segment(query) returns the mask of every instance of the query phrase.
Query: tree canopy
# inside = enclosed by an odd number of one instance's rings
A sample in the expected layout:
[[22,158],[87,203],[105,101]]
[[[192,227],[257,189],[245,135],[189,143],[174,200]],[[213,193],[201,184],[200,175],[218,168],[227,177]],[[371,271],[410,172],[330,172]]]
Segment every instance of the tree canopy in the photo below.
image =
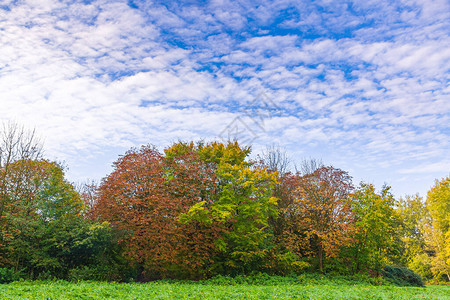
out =
[[378,276],[387,265],[407,266],[428,280],[450,280],[450,177],[438,180],[430,190],[425,201],[418,195],[396,199],[386,184],[378,192],[374,185],[362,182],[355,188],[347,171],[313,160],[304,162],[296,173],[289,170],[290,158],[279,149],[270,148],[255,160],[250,159],[251,148],[241,146],[236,142],[176,142],[161,151],[151,145],[131,149],[115,161],[113,171],[98,184],[74,185],[66,180],[63,165],[43,158],[32,137],[13,126],[0,144],[0,268],[12,268],[17,274],[34,279],[60,278],[76,280],[83,279],[110,280],[149,280],[161,278],[184,278],[199,279],[220,274],[233,275],[261,272],[280,274],[311,272],[332,273],[362,273]]

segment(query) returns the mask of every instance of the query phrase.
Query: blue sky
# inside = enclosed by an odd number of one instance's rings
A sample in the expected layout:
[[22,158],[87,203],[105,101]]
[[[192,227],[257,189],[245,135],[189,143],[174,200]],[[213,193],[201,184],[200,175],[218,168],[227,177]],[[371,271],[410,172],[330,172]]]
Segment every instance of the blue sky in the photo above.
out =
[[37,130],[44,140],[47,157],[66,162],[70,180],[100,179],[110,173],[112,162],[131,147],[150,143],[162,148],[177,140],[220,139],[229,136],[253,145],[253,153],[259,153],[268,145],[280,145],[298,163],[311,157],[348,171],[356,184],[361,180],[375,184],[379,189],[384,182],[391,185],[396,196],[419,193],[423,196],[436,179],[450,174],[450,49],[450,4],[447,0],[357,1],[110,1],[1,0],[0,5],[0,121],[12,120]]

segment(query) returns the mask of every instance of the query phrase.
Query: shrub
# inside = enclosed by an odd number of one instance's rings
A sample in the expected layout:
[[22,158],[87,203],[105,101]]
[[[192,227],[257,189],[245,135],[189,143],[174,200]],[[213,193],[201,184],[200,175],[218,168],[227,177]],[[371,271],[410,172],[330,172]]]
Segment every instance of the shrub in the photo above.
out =
[[99,274],[97,270],[95,268],[91,268],[87,266],[83,266],[83,267],[71,269],[69,272],[69,276],[68,277],[69,281],[77,282],[80,281],[89,280],[102,281],[103,277],[101,273]]
[[4,268],[0,268],[0,284],[10,283],[11,282],[19,280],[21,276],[20,277],[20,273],[14,271],[14,269]]
[[70,270],[68,276],[68,280],[74,282],[90,280],[93,281],[108,281],[125,282],[129,282],[133,280],[134,276],[132,268],[128,268],[112,264],[108,266],[101,264],[96,266],[91,265],[87,266],[81,266]]
[[402,267],[390,266],[385,266],[382,271],[383,277],[395,284],[399,286],[413,286],[424,287],[424,283],[421,277],[413,271],[407,268]]

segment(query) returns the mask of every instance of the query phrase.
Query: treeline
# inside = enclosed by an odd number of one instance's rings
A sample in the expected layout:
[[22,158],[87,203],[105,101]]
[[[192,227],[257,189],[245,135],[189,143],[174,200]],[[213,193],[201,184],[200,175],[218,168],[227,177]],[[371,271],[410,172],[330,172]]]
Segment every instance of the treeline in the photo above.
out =
[[130,150],[114,163],[114,170],[98,185],[73,185],[64,178],[64,170],[60,164],[44,159],[33,136],[17,126],[10,126],[3,129],[0,145],[0,268],[14,270],[15,275],[33,279],[61,278],[126,281],[133,280],[143,281],[164,278],[200,279],[218,275],[235,275],[259,272],[283,275],[308,272],[339,274],[354,274],[361,273],[377,276],[385,265],[406,266],[428,280],[450,281],[450,177],[437,181],[428,194],[425,202],[417,195],[396,200],[386,185],[378,192],[372,184],[362,183],[355,187],[348,173],[332,166],[326,166],[314,160],[307,161],[295,172],[289,172],[287,156],[274,147],[253,160],[249,159],[250,149],[235,142],[224,143],[178,142],[160,152],[153,145]]

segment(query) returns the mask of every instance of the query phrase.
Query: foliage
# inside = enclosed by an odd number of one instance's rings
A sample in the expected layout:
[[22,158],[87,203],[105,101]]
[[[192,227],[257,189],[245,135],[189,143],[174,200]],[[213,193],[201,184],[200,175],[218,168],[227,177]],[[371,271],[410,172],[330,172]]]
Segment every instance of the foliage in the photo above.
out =
[[[367,283],[379,284],[381,271],[388,263],[408,267],[427,280],[450,280],[450,178],[442,179],[429,191],[425,205],[419,195],[407,196],[396,201],[386,185],[377,193],[373,185],[363,183],[355,190],[348,172],[312,160],[304,162],[299,173],[288,173],[289,160],[285,153],[270,147],[257,162],[249,159],[250,147],[242,147],[236,142],[177,142],[160,152],[153,146],[132,149],[115,162],[113,171],[98,185],[92,182],[76,188],[65,179],[64,169],[60,164],[41,158],[38,148],[33,148],[33,140],[13,129],[0,140],[0,268],[3,280],[11,280],[19,275],[29,279],[49,280],[53,279],[115,281],[146,281],[163,278],[199,280],[212,277],[210,284],[229,281],[235,284],[275,284],[279,281],[308,283],[326,281],[327,285],[339,284],[336,280],[353,281],[342,275],[355,274],[368,277]],[[411,270],[387,267],[382,272],[395,281],[407,280],[419,282]],[[283,279],[266,274],[289,276]],[[216,277],[216,275],[230,275],[234,277]],[[318,271],[322,274],[308,274]]]
[[302,230],[309,244],[310,249],[318,259],[319,265],[319,269],[322,273],[324,269],[324,257],[333,257],[337,256],[342,246],[351,242],[350,235],[352,231],[351,223],[353,218],[349,200],[353,188],[350,177],[347,172],[335,168],[331,166],[327,167],[324,166],[302,176],[297,176],[296,189],[294,192],[294,200],[291,207],[293,218],[293,222],[298,228]]
[[427,261],[429,260],[425,252],[426,245],[424,235],[424,223],[427,216],[427,211],[422,198],[418,194],[414,196],[406,196],[404,199],[402,198],[398,201],[396,210],[401,221],[401,239],[402,243],[400,260],[402,264],[408,267],[419,274],[424,278],[431,279],[431,265]]
[[[27,176],[22,176],[20,189],[9,188],[9,198],[14,200],[10,206],[6,217],[12,234],[5,239],[6,249],[9,249],[9,262],[16,269],[24,269],[31,277],[37,271],[49,270],[54,273],[63,274],[66,264],[70,259],[67,255],[67,244],[73,232],[73,228],[78,222],[77,216],[83,208],[81,201],[71,185],[63,177],[63,170],[61,166],[55,163],[44,160],[37,161],[19,161],[10,165],[7,178],[15,178],[17,173],[21,173],[25,164],[28,171]],[[14,182],[13,179],[7,182]]]
[[12,268],[0,268],[0,284],[3,284],[13,282],[20,279],[22,274],[19,273],[21,272],[17,272]]
[[424,284],[422,278],[411,270],[407,268],[402,267],[390,266],[388,265],[383,268],[382,273],[384,278],[388,279],[398,286],[411,286],[424,287]]
[[201,272],[206,272],[205,263],[211,263],[211,256],[215,250],[214,241],[221,229],[213,226],[206,226],[198,221],[188,224],[179,222],[178,218],[180,214],[187,212],[190,207],[199,202],[208,200],[210,191],[214,191],[215,175],[211,165],[199,160],[191,153],[183,152],[183,156],[173,155],[171,160],[165,160],[162,155],[151,146],[147,146],[137,150],[133,149],[115,163],[115,170],[101,184],[96,205],[93,214],[102,220],[107,221],[124,234],[121,242],[126,254],[130,260],[142,266],[145,278],[173,276],[201,276]]
[[390,187],[384,186],[380,193],[376,193],[375,188],[372,184],[361,183],[354,194],[352,202],[352,209],[355,219],[354,225],[355,229],[354,238],[354,242],[350,249],[350,257],[353,263],[354,272],[359,272],[367,269],[371,269],[377,272],[381,270],[383,266],[391,262],[398,253],[399,240],[398,239],[398,225],[396,212],[394,208],[395,201],[392,195],[389,191]]
[[[215,174],[217,182],[217,188],[209,197],[209,201],[201,201],[192,206],[186,214],[181,214],[180,219],[184,224],[193,221],[199,221],[204,224],[218,223],[228,229],[214,242],[220,253],[220,258],[216,259],[216,265],[218,272],[248,272],[255,269],[267,256],[270,245],[270,234],[268,230],[268,218],[277,216],[277,199],[272,196],[272,191],[277,181],[275,174],[270,173],[244,160],[250,151],[246,148],[241,149],[237,143],[230,143],[226,145],[220,143],[200,144],[195,148],[190,147],[197,153],[198,157],[207,163],[215,163]],[[171,148],[179,148],[180,143]],[[171,155],[172,149],[165,152]]]
[[443,276],[446,276],[449,282],[450,280],[450,177],[446,177],[439,181],[436,180],[435,184],[428,193],[426,202],[426,206],[430,217],[427,221],[425,228],[425,232],[427,243],[432,251],[431,260],[432,270],[436,278]]
[[[228,272],[234,270],[250,270],[267,255],[266,243],[269,238],[268,227],[268,217],[276,215],[276,199],[271,196],[272,188],[276,181],[275,176],[257,168],[244,160],[250,149],[241,149],[237,143],[230,143],[226,145],[219,143],[203,144],[183,143],[179,142],[166,149],[164,157],[152,147],[144,147],[139,150],[131,150],[115,164],[115,170],[100,186],[98,202],[95,208],[96,214],[100,219],[108,221],[120,230],[127,232],[124,237],[123,244],[129,257],[139,264],[143,265],[144,270],[154,272],[153,276],[204,276],[203,272]],[[213,268],[208,271],[207,264]]]
[[425,253],[421,253],[423,254],[418,254],[411,259],[408,265],[409,268],[420,276],[425,280],[431,280],[433,277],[431,261],[430,257]]
[[[57,163],[46,160],[28,160],[26,161],[17,161],[9,165],[9,170],[6,179],[8,196],[12,201],[8,208],[6,219],[11,234],[4,238],[5,247],[3,249],[7,255],[8,265],[15,269],[24,271],[27,277],[32,279],[67,278],[70,269],[89,265],[104,266],[108,265],[111,271],[120,258],[112,252],[117,251],[111,229],[107,223],[99,224],[82,217],[85,207],[75,189],[64,177],[63,167]],[[112,279],[120,279],[116,272],[114,276],[109,272],[103,272],[103,278]],[[14,181],[20,176],[20,186]],[[25,168],[28,174],[21,174]]]
[[42,146],[35,136],[34,131],[29,131],[15,123],[4,123],[0,131],[0,266],[10,264],[6,246],[6,239],[11,239],[13,232],[8,215],[14,215],[13,207],[19,199],[17,195],[29,190],[28,179],[30,171],[28,162],[41,159],[42,157],[41,150]]

